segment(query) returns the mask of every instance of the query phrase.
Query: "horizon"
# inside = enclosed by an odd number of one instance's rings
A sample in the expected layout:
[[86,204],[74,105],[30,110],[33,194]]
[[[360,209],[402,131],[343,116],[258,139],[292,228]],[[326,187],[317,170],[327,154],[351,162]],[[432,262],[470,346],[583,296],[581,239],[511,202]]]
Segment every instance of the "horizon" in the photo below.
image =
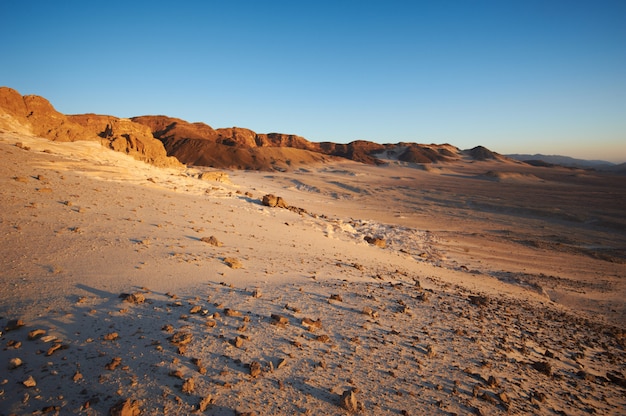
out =
[[290,2],[170,5],[154,1],[148,6],[113,2],[105,9],[72,1],[60,5],[34,1],[0,4],[0,13],[7,17],[0,34],[6,42],[0,74],[0,82],[24,95],[41,95],[63,114],[96,113],[125,118],[150,114],[162,114],[192,122],[202,122],[215,128],[241,126],[259,133],[276,132],[299,135],[311,141],[346,143],[359,139],[380,143],[448,143],[465,150],[481,145],[501,154],[539,154],[626,163],[626,27],[622,24],[626,3],[618,1],[569,1],[506,3],[483,1],[440,4],[401,2],[382,4],[375,2],[322,2],[304,6]]

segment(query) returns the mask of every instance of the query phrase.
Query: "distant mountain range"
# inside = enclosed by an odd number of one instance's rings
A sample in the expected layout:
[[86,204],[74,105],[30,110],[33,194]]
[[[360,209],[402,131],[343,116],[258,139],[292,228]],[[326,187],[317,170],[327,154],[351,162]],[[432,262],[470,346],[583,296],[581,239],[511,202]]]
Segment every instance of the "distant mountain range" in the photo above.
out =
[[580,159],[559,155],[527,154],[507,154],[506,157],[531,164],[544,166],[557,165],[567,167],[602,170],[616,172],[622,172],[626,171],[626,163],[618,164],[602,160],[590,160]]

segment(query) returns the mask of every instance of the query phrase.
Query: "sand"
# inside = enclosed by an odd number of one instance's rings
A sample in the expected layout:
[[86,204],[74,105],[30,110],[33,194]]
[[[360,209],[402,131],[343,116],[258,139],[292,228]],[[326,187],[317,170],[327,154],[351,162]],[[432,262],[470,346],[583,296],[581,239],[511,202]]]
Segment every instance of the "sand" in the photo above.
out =
[[[0,136],[2,266],[0,292],[0,415],[41,413],[101,415],[128,399],[125,414],[251,414],[622,414],[625,407],[626,254],[626,192],[623,177],[557,168],[536,168],[508,161],[460,162],[424,167],[393,162],[382,168],[347,162],[313,165],[287,172],[228,172],[229,181],[198,180],[199,169],[159,169],[88,142],[56,143],[22,134],[2,132]],[[273,193],[301,211],[262,206],[262,196]],[[385,248],[367,243],[364,237],[380,237]]]

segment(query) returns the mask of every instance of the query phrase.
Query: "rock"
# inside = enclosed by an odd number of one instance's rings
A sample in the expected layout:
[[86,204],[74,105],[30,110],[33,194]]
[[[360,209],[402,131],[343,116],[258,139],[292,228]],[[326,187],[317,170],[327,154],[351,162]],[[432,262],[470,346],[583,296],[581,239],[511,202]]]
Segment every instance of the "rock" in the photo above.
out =
[[111,362],[106,365],[105,368],[106,369],[112,371],[116,369],[121,363],[122,362],[122,358],[120,357],[114,357]]
[[260,298],[262,295],[261,290],[257,288],[255,288],[252,293],[252,297],[255,298]]
[[28,388],[34,387],[36,386],[36,382],[32,376],[29,376],[27,379],[22,382],[23,385]]
[[469,298],[470,303],[477,306],[484,306],[488,305],[489,301],[488,297],[484,296],[480,296],[470,295]]
[[35,329],[37,330],[33,330],[28,333],[28,339],[30,340],[34,340],[41,337],[46,334],[46,331],[42,329]]
[[54,343],[48,350],[47,349],[46,356],[50,356],[55,352],[58,350],[62,349],[66,349],[69,347],[61,343],[57,342],[58,343]]
[[550,363],[545,361],[541,362],[536,362],[532,364],[532,367],[536,370],[548,376],[552,376],[552,367]]
[[120,298],[124,299],[124,301],[134,304],[141,304],[145,302],[145,297],[142,293],[138,292],[132,294],[128,294],[124,293],[119,296]]
[[19,319],[8,320],[6,327],[5,325],[5,331],[11,331],[16,330],[24,326],[25,324],[23,320]]
[[16,357],[9,360],[9,363],[8,368],[10,369],[14,369],[20,367],[23,363],[23,361],[19,358]]
[[343,300],[341,296],[342,295],[336,294],[332,294],[329,299],[337,301],[342,302]]
[[213,246],[218,247],[224,246],[223,245],[215,236],[212,236],[208,237],[203,237],[199,240]]
[[191,308],[189,313],[191,314],[195,314],[200,313],[202,309],[201,306],[197,305],[196,305]]
[[214,172],[203,172],[198,175],[198,178],[201,180],[208,181],[212,181],[231,184],[228,173],[216,171]]
[[243,346],[244,340],[242,337],[236,336],[233,341],[233,345],[237,348],[241,348]]
[[191,342],[193,338],[193,334],[189,332],[184,331],[180,331],[175,333],[170,337],[168,338],[172,344],[176,345],[177,346],[183,346]]
[[289,208],[289,206],[283,198],[272,194],[266,194],[268,195],[264,195],[262,199],[262,203],[264,206],[280,208]]
[[373,245],[381,248],[385,248],[386,246],[386,241],[384,238],[367,236],[363,238],[365,239],[364,240],[371,245]]
[[232,317],[238,317],[242,316],[241,312],[229,308],[225,308],[224,310],[224,314],[227,316]]
[[349,412],[354,413],[358,412],[358,403],[355,392],[351,389],[343,392],[340,399],[340,406]]
[[106,341],[111,341],[115,340],[119,338],[119,334],[117,332],[113,332],[108,334],[107,334],[102,338]]
[[426,354],[428,358],[433,358],[437,355],[435,346],[431,344],[427,346],[427,354]]
[[120,401],[110,408],[109,413],[110,416],[137,416],[141,414],[141,410],[138,401],[133,401],[132,402],[130,398]]
[[236,258],[230,257],[228,257],[224,259],[224,263],[230,267],[232,269],[239,269],[243,267],[243,264]]
[[202,399],[198,405],[198,410],[202,413],[203,413],[207,410],[208,406],[212,403],[212,399],[213,400],[211,395],[208,395]]
[[307,329],[311,331],[317,329],[321,329],[322,327],[321,319],[313,320],[309,318],[304,318],[302,321],[302,325],[306,327]]
[[326,343],[330,342],[330,337],[327,335],[323,334],[316,337],[315,339],[320,342]]
[[285,366],[287,362],[288,361],[284,358],[283,358],[281,359],[280,359],[276,367],[278,369],[279,369]]
[[261,373],[261,366],[259,362],[254,361],[249,364],[250,375],[254,378],[258,377]]
[[281,315],[275,314],[271,314],[272,323],[274,324],[281,325],[287,325],[289,322],[288,318]]
[[83,379],[83,375],[77,370],[74,374],[72,378],[73,381],[76,382],[77,382]]
[[185,380],[182,386],[182,392],[186,394],[190,394],[194,393],[195,389],[195,382],[193,378],[188,378],[190,379]]

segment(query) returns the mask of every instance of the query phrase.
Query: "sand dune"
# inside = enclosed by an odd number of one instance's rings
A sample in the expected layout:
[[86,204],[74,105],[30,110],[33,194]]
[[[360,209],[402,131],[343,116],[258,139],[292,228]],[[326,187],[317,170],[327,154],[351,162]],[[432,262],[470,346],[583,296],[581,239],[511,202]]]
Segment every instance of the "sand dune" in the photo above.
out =
[[[107,414],[125,402],[127,414],[234,414],[621,414],[625,406],[625,327],[626,193],[622,178],[591,173],[575,178],[570,170],[527,167],[495,160],[448,163],[444,174],[397,165],[369,166],[353,162],[313,163],[286,173],[227,171],[231,183],[199,180],[200,169],[159,169],[89,142],[55,143],[25,134],[0,133],[2,267],[0,293],[0,365],[0,414]],[[487,181],[479,177],[489,171],[533,175],[540,180]],[[295,210],[266,207],[261,202],[263,194],[281,195]]]

